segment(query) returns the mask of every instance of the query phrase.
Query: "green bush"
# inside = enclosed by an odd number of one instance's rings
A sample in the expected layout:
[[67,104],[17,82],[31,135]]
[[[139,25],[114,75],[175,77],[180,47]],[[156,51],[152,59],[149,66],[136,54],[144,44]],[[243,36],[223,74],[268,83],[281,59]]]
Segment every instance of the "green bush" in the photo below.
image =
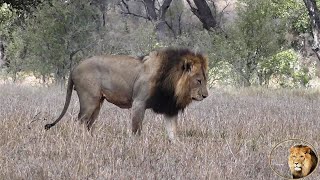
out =
[[262,85],[269,86],[272,80],[273,85],[277,84],[283,87],[306,87],[311,79],[311,75],[308,68],[303,65],[299,60],[299,56],[298,53],[291,49],[289,49],[278,53],[271,57],[266,59],[260,63],[257,74],[259,78],[259,84]]

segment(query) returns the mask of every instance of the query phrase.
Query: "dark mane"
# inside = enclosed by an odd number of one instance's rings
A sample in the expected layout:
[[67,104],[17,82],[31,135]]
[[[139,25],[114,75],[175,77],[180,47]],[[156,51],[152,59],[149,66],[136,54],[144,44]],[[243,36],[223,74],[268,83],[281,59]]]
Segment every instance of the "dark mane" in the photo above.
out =
[[[192,51],[188,49],[169,48],[164,50],[158,51],[158,56],[160,56],[161,61],[161,65],[158,71],[158,75],[155,81],[156,83],[154,88],[153,86],[153,92],[151,98],[147,100],[147,107],[152,108],[154,112],[159,113],[164,113],[165,115],[172,116],[177,115],[179,111],[184,109],[191,101],[190,97],[185,98],[186,103],[183,105],[177,103],[177,99],[175,94],[175,90],[177,82],[183,74],[183,69],[184,57],[188,56],[197,57],[200,59],[205,59],[201,54],[197,54]],[[188,94],[190,94],[190,88],[185,88]]]

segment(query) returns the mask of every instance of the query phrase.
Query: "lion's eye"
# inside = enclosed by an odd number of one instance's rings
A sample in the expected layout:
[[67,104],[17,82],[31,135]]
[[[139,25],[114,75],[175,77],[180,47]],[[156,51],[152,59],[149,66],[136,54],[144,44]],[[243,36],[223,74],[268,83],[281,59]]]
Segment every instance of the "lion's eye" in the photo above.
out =
[[302,154],[300,157],[303,158]]
[[198,81],[198,84],[202,84],[202,82],[199,78],[197,81]]

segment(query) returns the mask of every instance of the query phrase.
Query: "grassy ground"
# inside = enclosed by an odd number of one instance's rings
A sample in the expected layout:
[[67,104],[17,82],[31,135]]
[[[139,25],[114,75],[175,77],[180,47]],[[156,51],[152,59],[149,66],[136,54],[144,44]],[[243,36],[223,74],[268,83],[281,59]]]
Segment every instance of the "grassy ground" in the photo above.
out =
[[[120,109],[110,104],[105,103],[91,136],[76,120],[79,104],[75,94],[65,117],[57,126],[48,131],[44,131],[44,125],[54,120],[62,110],[66,90],[57,88],[38,88],[8,85],[0,85],[0,179],[281,179],[271,169],[269,165],[269,156],[273,147],[281,141],[292,138],[299,138],[309,142],[320,152],[320,136],[319,132],[320,124],[320,93],[314,90],[276,90],[254,89],[226,90],[211,90],[210,95],[205,101],[193,103],[179,118],[179,127],[178,136],[180,143],[171,144],[166,140],[162,116],[147,111],[144,123],[142,136],[138,137],[132,136],[130,130],[130,111]],[[272,156],[274,165],[279,171],[289,174],[285,156],[279,158]],[[319,168],[307,179],[319,179],[320,172]]]

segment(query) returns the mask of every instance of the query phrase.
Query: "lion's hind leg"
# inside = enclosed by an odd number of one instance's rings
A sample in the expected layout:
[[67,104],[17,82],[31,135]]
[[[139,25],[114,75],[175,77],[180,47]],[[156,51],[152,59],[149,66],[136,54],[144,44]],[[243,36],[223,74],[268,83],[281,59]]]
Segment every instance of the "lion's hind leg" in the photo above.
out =
[[97,118],[99,114],[100,110],[104,100],[104,98],[101,98],[100,101],[99,105],[98,105],[92,114],[91,117],[87,122],[87,126],[88,130],[90,130],[93,124]]
[[99,113],[102,101],[103,100],[102,97],[96,96],[91,96],[93,95],[86,92],[78,92],[78,95],[80,103],[80,111],[78,115],[78,118],[81,124],[83,123],[83,124],[87,125],[89,131],[94,121],[97,117]]

